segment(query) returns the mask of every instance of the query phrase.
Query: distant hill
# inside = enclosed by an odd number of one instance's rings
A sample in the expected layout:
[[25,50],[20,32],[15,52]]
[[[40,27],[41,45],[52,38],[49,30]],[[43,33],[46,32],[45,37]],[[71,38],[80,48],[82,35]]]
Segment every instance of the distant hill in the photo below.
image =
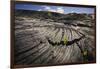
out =
[[[55,12],[50,12],[52,11],[48,12],[50,11],[40,11],[26,10],[15,10],[15,15],[17,16],[25,16],[34,18],[45,19],[51,19],[55,21],[60,21],[61,22],[65,20],[85,20],[83,19],[87,20],[85,19],[91,19],[92,18],[91,15],[87,14],[82,13],[84,14],[71,13],[67,14],[63,14]],[[20,15],[20,14],[21,14],[22,15]]]

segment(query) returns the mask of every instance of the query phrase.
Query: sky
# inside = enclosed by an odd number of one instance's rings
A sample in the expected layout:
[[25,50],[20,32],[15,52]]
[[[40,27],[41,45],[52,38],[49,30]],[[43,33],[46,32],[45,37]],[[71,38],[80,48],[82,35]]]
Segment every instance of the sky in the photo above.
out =
[[55,6],[45,5],[41,5],[27,4],[16,4],[15,7],[16,11],[17,9],[26,10],[30,10],[43,11],[49,11],[61,13],[65,14],[72,13],[82,13],[93,14],[94,12],[94,8],[90,8],[80,7],[76,7],[62,6]]

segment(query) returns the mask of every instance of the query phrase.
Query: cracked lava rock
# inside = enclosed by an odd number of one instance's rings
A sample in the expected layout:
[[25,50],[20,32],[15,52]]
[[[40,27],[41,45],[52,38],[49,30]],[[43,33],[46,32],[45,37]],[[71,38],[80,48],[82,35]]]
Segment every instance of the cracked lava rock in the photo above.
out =
[[[18,65],[23,64],[51,64],[76,63],[81,62],[79,63],[93,61],[95,60],[95,54],[94,39],[95,39],[94,35],[96,35],[92,32],[96,31],[94,29],[94,21],[91,16],[92,15],[82,14],[71,13],[69,14],[62,14],[53,12],[39,11],[16,10],[15,13],[15,45],[14,49],[15,55],[14,63]],[[47,14],[49,13],[50,15]]]

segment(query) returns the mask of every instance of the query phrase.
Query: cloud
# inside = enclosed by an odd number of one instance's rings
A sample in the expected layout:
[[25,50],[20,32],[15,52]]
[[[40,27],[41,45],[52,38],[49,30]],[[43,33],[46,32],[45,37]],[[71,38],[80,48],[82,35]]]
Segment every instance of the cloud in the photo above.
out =
[[61,7],[56,7],[55,9],[48,6],[41,6],[45,9],[43,10],[49,11],[61,13],[64,13],[64,9]]
[[51,8],[47,6],[41,6],[46,10],[50,10]]
[[64,13],[64,9],[62,7],[58,7],[57,10],[57,12],[62,13]]
[[74,13],[74,11],[71,11],[71,13]]
[[38,11],[42,11],[42,9],[38,9]]
[[49,11],[56,12],[56,9],[52,9],[51,7],[47,6],[41,6],[45,9],[43,10]]
[[52,8],[48,7],[45,7],[45,9],[50,10]]
[[56,10],[52,9],[49,10],[52,12],[58,12]]

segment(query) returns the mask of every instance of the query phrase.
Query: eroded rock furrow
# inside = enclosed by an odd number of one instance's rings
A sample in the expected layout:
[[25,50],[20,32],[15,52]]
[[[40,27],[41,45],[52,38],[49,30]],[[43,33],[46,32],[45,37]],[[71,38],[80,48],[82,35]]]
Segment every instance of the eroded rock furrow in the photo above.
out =
[[[57,13],[51,12],[52,16],[51,18],[49,15],[46,14],[49,12],[44,12],[28,11],[24,11],[18,10],[14,12],[16,13],[15,16],[15,44],[14,51],[15,55],[14,63],[18,65],[29,64],[54,64],[69,63],[82,62],[86,62],[94,60],[95,56],[93,56],[94,51],[95,47],[93,46],[94,42],[94,36],[93,31],[94,33],[93,26],[93,21],[91,21],[92,19],[88,16],[83,16],[83,14],[77,14],[73,14],[73,16],[69,14],[64,15],[64,14]],[[83,18],[79,20],[79,18],[74,18],[74,15],[77,17],[76,15],[80,16],[84,17]],[[45,13],[45,17],[43,17],[44,15]],[[26,14],[27,13],[29,14]],[[71,19],[68,19],[69,18]]]

